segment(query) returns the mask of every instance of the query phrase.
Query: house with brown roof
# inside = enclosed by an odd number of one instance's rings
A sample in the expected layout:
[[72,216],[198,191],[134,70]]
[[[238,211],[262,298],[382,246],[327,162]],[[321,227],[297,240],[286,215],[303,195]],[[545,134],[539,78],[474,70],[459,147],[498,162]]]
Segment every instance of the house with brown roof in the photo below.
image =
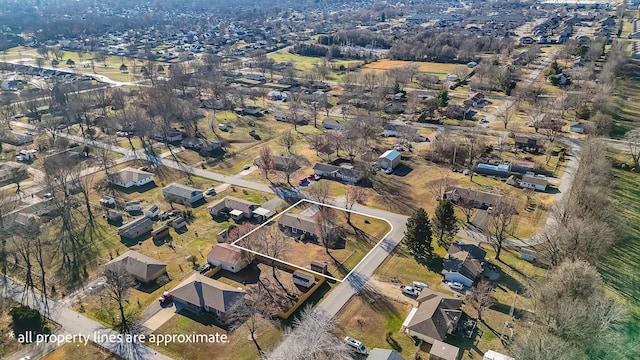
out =
[[416,300],[419,305],[411,310],[403,324],[403,330],[410,336],[416,337],[432,345],[436,341],[444,341],[448,335],[454,332],[462,314],[461,306],[463,301],[460,299],[439,293],[427,288],[422,290],[420,294]]
[[316,222],[313,218],[303,215],[299,214],[295,214],[285,213],[278,220],[278,224],[281,229],[289,231],[295,235],[302,235],[317,236],[317,226]]
[[240,300],[244,297],[245,291],[204,276],[196,272],[187,278],[175,288],[169,292],[174,296],[172,297],[178,311],[182,309],[197,313],[204,312],[208,312],[220,317],[226,313]]
[[149,172],[129,167],[121,170],[108,176],[107,181],[111,184],[119,186],[124,188],[137,187],[143,186],[154,181],[154,174]]
[[457,360],[459,353],[459,348],[453,345],[448,344],[438,340],[436,340],[432,345],[429,354],[429,360]]
[[144,283],[148,283],[167,273],[166,268],[166,264],[136,251],[130,250],[116,258],[105,264],[104,268],[105,270],[118,271],[119,269],[123,269],[134,277],[138,281]]
[[450,200],[454,203],[469,203],[478,208],[484,209],[499,204],[502,198],[502,195],[492,193],[470,188],[465,188],[457,186],[448,186],[444,195],[446,199]]
[[219,243],[212,248],[207,257],[208,263],[214,266],[221,266],[222,269],[235,273],[245,268],[252,260],[251,253],[244,251],[237,247],[227,243]]
[[481,275],[484,270],[486,252],[478,246],[471,244],[458,243],[456,244],[451,244],[448,250],[448,256],[444,261],[444,268],[442,272],[444,276],[445,281],[452,282],[458,282],[468,287],[472,286],[477,277]]

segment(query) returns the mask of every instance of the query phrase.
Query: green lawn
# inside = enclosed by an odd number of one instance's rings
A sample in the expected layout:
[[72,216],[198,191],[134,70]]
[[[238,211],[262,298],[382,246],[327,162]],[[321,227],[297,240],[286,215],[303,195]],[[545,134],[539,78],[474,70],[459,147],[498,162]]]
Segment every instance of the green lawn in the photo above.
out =
[[611,133],[611,137],[616,138],[622,138],[626,132],[638,126],[638,121],[640,118],[640,75],[638,75],[640,71],[640,65],[636,64],[629,66],[628,74],[615,80],[615,84],[614,95],[612,99],[615,110],[613,113],[614,121],[614,128]]
[[637,343],[640,337],[640,264],[638,260],[640,256],[640,190],[637,185],[640,181],[640,174],[614,169],[614,176],[615,180],[613,192],[614,202],[618,205],[616,210],[620,217],[620,239],[607,256],[598,266],[605,282],[609,287],[627,306],[630,312],[631,317],[626,330],[632,342]]
[[[308,71],[313,70],[316,64],[321,64],[324,58],[318,57],[312,57],[293,54],[286,51],[269,54],[268,57],[278,62],[292,62],[298,71]],[[329,61],[329,67],[338,67],[343,64],[346,67],[363,64],[363,61],[349,60],[339,60],[333,59]],[[331,70],[328,76],[328,80],[340,81],[341,75]]]

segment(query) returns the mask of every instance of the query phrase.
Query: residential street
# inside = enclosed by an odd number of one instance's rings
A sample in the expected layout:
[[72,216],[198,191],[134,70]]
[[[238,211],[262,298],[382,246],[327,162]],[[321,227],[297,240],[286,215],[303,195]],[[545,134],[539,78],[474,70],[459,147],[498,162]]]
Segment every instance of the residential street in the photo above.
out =
[[[61,325],[63,329],[63,333],[74,334],[81,334],[93,336],[94,332],[100,336],[118,335],[118,333],[88,318],[56,301],[50,300],[46,303],[42,301],[40,293],[34,293],[25,294],[22,286],[15,283],[10,279],[5,277],[2,281],[4,281],[2,288],[2,296],[9,298],[35,309],[36,309],[53,321]],[[149,360],[169,360],[170,358],[158,353],[144,345],[140,344],[117,343],[105,342],[95,342],[101,346],[126,359],[136,360],[140,359]],[[36,355],[50,349],[50,346],[45,349],[37,349],[30,350],[28,355],[34,360],[38,358]]]

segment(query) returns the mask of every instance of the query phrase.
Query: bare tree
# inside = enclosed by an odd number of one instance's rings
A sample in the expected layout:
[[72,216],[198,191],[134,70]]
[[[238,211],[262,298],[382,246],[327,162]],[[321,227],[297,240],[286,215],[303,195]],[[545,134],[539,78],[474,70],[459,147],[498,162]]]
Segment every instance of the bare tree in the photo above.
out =
[[292,150],[291,152],[292,147],[296,144],[297,140],[295,134],[289,130],[286,130],[278,139],[278,144],[286,148],[288,153],[292,155]]
[[633,160],[634,168],[637,172],[640,168],[640,128],[636,128],[631,130],[625,134],[624,138],[627,143],[632,160]]
[[467,223],[470,223],[473,216],[477,211],[475,202],[476,192],[469,192],[469,197],[466,197],[459,200],[457,204],[460,209],[465,216]]
[[265,179],[268,179],[270,173],[274,168],[274,156],[272,151],[270,147],[266,146],[260,149],[258,161],[259,161],[259,167],[265,176]]
[[496,260],[500,260],[500,256],[504,243],[510,234],[512,234],[516,224],[515,221],[517,214],[516,208],[511,199],[507,198],[503,198],[501,202],[493,208],[486,225],[485,231],[488,241],[496,250]]
[[131,329],[131,325],[129,321],[128,316],[125,312],[124,303],[126,302],[127,298],[128,289],[134,285],[134,280],[131,274],[127,272],[124,266],[117,266],[110,269],[106,269],[104,272],[105,279],[104,292],[106,296],[117,304],[120,315],[120,322],[118,325],[118,330],[122,333],[128,333]]
[[471,290],[471,294],[466,297],[471,304],[476,310],[478,314],[478,320],[483,321],[482,316],[482,311],[491,307],[495,302],[495,300],[492,295],[493,289],[494,289],[492,285],[489,281],[485,279],[481,279]]
[[333,318],[321,310],[313,310],[311,306],[307,306],[293,322],[293,327],[287,330],[285,336],[285,340],[273,351],[264,357],[268,360],[296,360],[319,359],[332,359],[341,360],[350,359],[349,352],[345,344],[333,335],[336,325]]
[[348,184],[345,188],[345,208],[347,211],[345,212],[348,224],[351,224],[351,211],[356,204],[362,202],[365,197],[365,192],[363,188],[352,184]]
[[227,320],[231,325],[232,329],[236,329],[243,326],[248,330],[251,338],[260,356],[264,356],[264,352],[259,344],[256,337],[256,333],[261,323],[267,321],[264,319],[273,315],[268,309],[267,303],[269,299],[266,290],[260,282],[257,288],[249,292],[249,296],[242,299],[235,303],[232,307],[226,314],[229,314]]
[[331,255],[329,250],[335,247],[340,236],[340,230],[338,226],[334,223],[333,219],[334,215],[329,207],[321,206],[316,217],[316,230],[320,241],[324,247],[327,254]]
[[326,204],[328,200],[330,193],[330,188],[326,181],[320,181],[315,184],[307,189],[306,190],[307,195],[310,199],[322,204]]

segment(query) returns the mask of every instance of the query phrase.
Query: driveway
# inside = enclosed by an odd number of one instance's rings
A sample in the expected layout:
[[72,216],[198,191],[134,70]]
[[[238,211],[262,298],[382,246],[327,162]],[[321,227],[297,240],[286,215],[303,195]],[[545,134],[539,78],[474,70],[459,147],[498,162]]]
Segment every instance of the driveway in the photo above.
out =
[[141,324],[152,332],[156,330],[169,320],[176,314],[176,310],[172,302],[169,306],[163,308],[145,322]]

